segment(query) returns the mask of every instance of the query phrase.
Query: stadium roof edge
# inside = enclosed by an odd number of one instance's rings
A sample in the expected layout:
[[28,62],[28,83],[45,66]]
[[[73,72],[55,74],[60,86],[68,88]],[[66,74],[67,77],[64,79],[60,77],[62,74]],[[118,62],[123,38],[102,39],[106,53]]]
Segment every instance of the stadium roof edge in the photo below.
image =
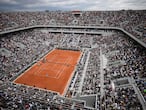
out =
[[[107,27],[93,26],[79,26],[69,25],[71,26],[63,25],[34,25],[36,26],[31,26],[20,28],[10,30],[6,31],[0,32],[0,35],[8,34],[11,33],[25,30],[37,28],[77,28],[75,29],[79,28],[82,29],[86,28],[91,29],[96,29],[111,30],[116,30],[120,31],[124,33],[134,40],[141,45],[146,48],[146,44],[131,34],[122,28],[116,27]],[[64,32],[72,33],[75,31],[61,31]],[[90,33],[95,33],[96,35],[96,32],[87,32]],[[54,31],[57,32],[62,32],[58,30],[59,31]],[[76,32],[78,32],[77,30]],[[99,34],[98,32],[97,34]]]

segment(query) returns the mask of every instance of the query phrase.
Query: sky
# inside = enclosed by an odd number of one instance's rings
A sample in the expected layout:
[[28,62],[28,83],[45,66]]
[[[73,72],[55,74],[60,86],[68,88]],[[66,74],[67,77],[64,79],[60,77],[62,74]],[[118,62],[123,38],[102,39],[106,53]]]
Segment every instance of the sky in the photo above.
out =
[[77,10],[84,11],[91,10],[95,11],[96,10],[119,10],[126,9],[124,10],[132,9],[137,10],[146,9],[146,0],[0,0],[0,11],[38,11],[51,10],[55,11],[56,10],[70,11]]

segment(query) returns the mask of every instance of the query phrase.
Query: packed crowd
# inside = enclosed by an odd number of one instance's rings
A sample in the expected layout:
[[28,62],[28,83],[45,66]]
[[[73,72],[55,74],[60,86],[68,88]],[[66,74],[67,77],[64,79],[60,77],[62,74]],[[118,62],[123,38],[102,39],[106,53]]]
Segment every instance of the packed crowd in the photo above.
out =
[[117,90],[113,91],[110,89],[106,89],[105,94],[106,94],[105,97],[102,99],[103,103],[102,101],[102,106],[101,106],[103,110],[106,110],[104,109],[108,108],[108,110],[114,110],[112,109],[117,110],[142,110],[142,106],[138,100],[138,99],[137,95],[132,87],[125,87],[123,88],[117,88],[115,89]]
[[135,81],[137,82],[136,83],[144,98],[146,101],[146,81],[145,83],[146,80],[144,79],[139,79]]
[[[142,110],[141,105],[132,87],[116,88],[113,94],[110,84],[113,79],[117,79],[123,77],[132,77],[137,80],[146,77],[146,52],[143,48],[121,33],[115,32],[111,35],[104,36],[104,35],[75,34],[53,33],[36,29],[18,32],[17,32],[1,36],[0,41],[0,51],[1,49],[0,58],[0,70],[2,74],[0,74],[0,79],[2,84],[0,87],[0,107],[6,108],[10,107],[14,109],[28,109],[32,110],[37,109],[44,109],[44,110],[53,108],[58,109],[66,109],[74,107],[73,109],[84,108],[84,103],[74,101],[70,99],[58,97],[57,98],[55,93],[41,90],[31,87],[24,86],[11,83],[10,81],[13,77],[17,77],[19,72],[21,70],[32,62],[35,62],[47,52],[51,50],[56,47],[64,47],[68,48],[73,47],[80,48],[83,52],[83,54],[78,65],[68,90],[72,96],[76,96],[80,86],[82,86],[81,95],[87,95],[96,94],[100,93],[101,73],[100,69],[101,59],[100,60],[101,52],[105,55],[108,60],[107,68],[104,68],[104,82],[105,86],[104,91],[105,91],[104,98],[100,99],[99,97],[96,102],[100,105],[98,109],[104,110],[105,108],[118,109],[122,109],[126,110],[130,108],[130,109],[134,110]],[[80,85],[81,79],[83,76],[83,72],[86,61],[87,60],[88,52],[90,52],[89,62],[88,63],[83,84],[84,85]],[[143,83],[138,82],[137,85],[142,93],[143,96],[145,97],[144,87]],[[134,101],[128,101],[132,99]],[[25,98],[27,95],[27,99]]]
[[[113,26],[120,27],[131,33],[133,35],[140,39],[146,43],[146,39],[144,35],[145,35],[145,29],[144,29],[146,25],[145,18],[146,20],[146,13],[145,15],[146,10],[136,11],[128,10],[130,11],[122,11],[118,12],[118,11],[113,12],[105,13],[106,14],[105,17],[106,21],[109,26]],[[140,31],[137,30],[140,28],[141,26],[142,30]]]
[[[66,34],[58,33],[52,33],[48,32],[40,31],[38,29],[32,30],[31,30],[19,32],[14,33],[5,35],[0,38],[0,49],[2,49],[0,56],[1,64],[0,63],[1,68],[0,69],[2,72],[1,80],[2,86],[0,86],[1,90],[0,101],[1,99],[1,107],[3,107],[8,109],[10,109],[6,107],[10,107],[13,109],[32,109],[30,110],[37,109],[35,108],[40,109],[44,107],[44,109],[51,109],[51,107],[58,109],[61,107],[62,109],[65,108],[70,108],[73,104],[74,108],[83,108],[84,103],[78,102],[75,106],[73,101],[70,105],[66,106],[67,102],[61,104],[59,101],[61,99],[54,100],[53,96],[58,95],[53,93],[44,91],[26,86],[16,85],[10,82],[24,71],[27,70],[22,68],[26,68],[30,67],[26,65],[32,64],[32,62],[35,62],[43,56],[47,52],[51,50],[57,46],[69,48],[72,47],[81,47],[82,45],[80,38],[81,35]],[[40,99],[38,102],[32,101],[30,100],[37,100]],[[42,99],[46,102],[48,101],[48,103],[44,103],[41,100]],[[27,100],[24,98],[26,96]],[[86,60],[85,58],[84,61]],[[15,94],[18,93],[17,95]],[[4,105],[7,104],[9,105]]]
[[35,90],[33,87],[28,87],[21,85],[17,85],[10,83],[5,83],[5,85],[1,86],[0,97],[0,109],[1,107],[7,110],[53,110],[51,109],[55,110],[70,109],[73,105],[74,109],[75,110],[77,110],[81,108],[84,108],[84,102],[78,101],[73,101],[69,99],[68,100],[65,98],[61,98],[60,96],[56,98],[57,94],[55,93],[42,90],[36,88]]
[[[106,44],[107,46],[103,49],[106,54],[110,64],[111,61],[113,64],[114,65],[114,61],[116,65],[117,66],[114,66],[110,65],[109,64],[109,68],[111,68],[108,72],[113,76],[111,77],[117,78],[130,76],[128,77],[135,77],[133,78],[137,79],[141,77],[143,77],[144,78],[146,74],[145,75],[146,68],[145,68],[146,63],[144,59],[146,58],[146,54],[144,50],[143,52],[143,48],[141,48],[133,42],[128,39],[122,39],[125,37],[122,35],[117,37],[113,35],[114,36],[110,38],[115,40],[110,44]],[[108,52],[113,53],[108,55]]]
[[145,29],[146,23],[145,18],[146,20],[146,11],[144,10],[122,10],[120,11],[93,11],[95,12],[90,11],[80,12],[82,14],[79,16],[75,17],[73,13],[71,12],[52,11],[38,12],[0,12],[0,31],[9,30],[21,27],[25,27],[37,25],[80,25],[90,25],[101,26],[99,25],[106,26],[112,26],[124,28],[124,29],[132,34],[146,43],[146,36],[145,38],[146,33]]
[[125,85],[121,86],[119,86],[119,87],[115,85],[116,86],[114,86],[112,81],[110,75],[106,73],[106,69],[105,71],[104,79],[105,89],[104,95],[101,100],[101,108],[104,110],[108,108],[110,110],[116,109],[117,110],[141,110],[142,108],[142,106],[138,98],[138,94],[137,94],[132,86]]
[[100,92],[100,86],[99,88],[100,80],[100,71],[99,73],[100,67],[100,62],[99,55],[100,53],[99,48],[94,48],[96,49],[92,49],[91,52],[89,60],[88,65],[86,72],[86,76],[85,77],[83,86],[82,91],[82,93],[83,95],[96,94],[99,92]]
[[[12,35],[10,34],[0,38],[0,48],[4,51],[1,51],[0,58],[0,66],[2,73],[6,73],[6,76],[3,76],[2,81],[6,81],[10,79],[8,78],[11,78],[23,68],[32,62],[36,60],[43,55],[48,51],[51,50],[51,46],[46,43],[45,42],[47,38],[44,34],[38,31],[34,31],[30,30],[29,31],[13,34]],[[9,53],[11,54],[7,54],[7,50]]]
[[81,57],[81,59],[78,66],[77,71],[74,75],[74,77],[73,77],[70,85],[69,88],[68,92],[72,91],[71,92],[71,95],[74,96],[76,96],[80,91],[79,90],[81,83],[80,85],[81,81],[82,76],[83,78],[83,73],[82,75],[83,71],[87,57],[87,53],[85,51]]
[[8,82],[6,83],[1,86],[0,97],[0,107],[2,107],[8,110],[14,110],[18,109],[25,110],[34,110],[47,109],[51,109],[50,100],[53,100],[54,95],[56,95],[57,94],[53,93],[50,92],[37,89],[33,89],[32,87],[28,87],[21,85],[17,85],[12,83],[8,83]]
[[[118,88],[113,88],[111,85],[112,82],[110,81],[120,78],[129,77],[133,77],[134,79],[138,79],[145,78],[146,64],[145,60],[144,60],[146,57],[146,52],[142,50],[144,49],[141,47],[140,47],[128,38],[127,38],[123,35],[119,33],[117,37],[117,33],[110,36],[110,41],[105,39],[109,39],[109,36],[104,36],[104,38],[106,42],[102,43],[104,44],[102,47],[103,54],[105,54],[108,60],[107,68],[104,69],[104,77],[105,91],[105,95],[102,100],[103,100],[102,106],[104,110],[106,106],[106,108],[114,109],[118,109],[129,110],[127,109],[134,110],[141,110],[142,108],[142,106],[138,100],[137,96],[133,88],[132,87]],[[140,82],[138,87],[140,87],[141,91],[144,91],[144,86],[140,86]],[[145,93],[141,93],[144,95],[145,97]]]
[[[145,60],[146,56],[146,53],[143,48],[138,45],[129,38],[128,38],[124,35],[120,33],[115,33],[114,31],[114,34],[107,36],[91,36],[93,37],[92,41],[90,38],[92,37],[89,37],[90,41],[89,44],[95,48],[90,49],[91,54],[86,73],[82,90],[82,95],[86,95],[95,94],[100,92],[100,76],[100,58],[99,60],[100,54],[100,48],[101,46],[102,54],[104,54],[108,60],[107,68],[104,68],[104,75],[105,93],[105,97],[106,97],[101,104],[101,108],[104,110],[105,109],[104,107],[112,109],[126,109],[124,110],[131,109],[138,110],[142,109],[142,106],[138,100],[138,98],[136,94],[135,96],[135,92],[132,87],[130,89],[129,87],[125,88],[120,88],[116,89],[117,96],[116,97],[114,93],[114,103],[112,99],[113,93],[111,87],[111,81],[119,78],[128,77],[133,77],[134,79],[138,79],[145,78],[146,64]],[[141,91],[143,95],[143,97],[145,97],[145,93],[144,92],[145,88],[144,84],[142,85],[141,86],[139,82],[139,86],[137,86]],[[77,83],[77,88],[79,85],[79,83]],[[130,100],[134,100],[131,103]],[[122,94],[122,98],[120,94]],[[127,99],[123,98],[127,97]],[[83,46],[86,47],[86,45]]]

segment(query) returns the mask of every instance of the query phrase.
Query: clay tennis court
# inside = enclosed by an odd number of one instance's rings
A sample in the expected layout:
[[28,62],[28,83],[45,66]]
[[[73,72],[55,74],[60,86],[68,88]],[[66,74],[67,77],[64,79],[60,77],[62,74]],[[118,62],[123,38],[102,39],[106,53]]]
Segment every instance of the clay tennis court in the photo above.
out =
[[67,88],[74,73],[75,66],[76,66],[80,58],[81,54],[81,52],[80,51],[76,51],[66,50],[55,49],[48,53],[46,56],[36,63],[22,74],[17,78],[14,81],[14,83],[17,83],[30,86],[37,87],[43,89],[49,90],[52,91],[57,92],[61,95],[65,95],[64,94]]

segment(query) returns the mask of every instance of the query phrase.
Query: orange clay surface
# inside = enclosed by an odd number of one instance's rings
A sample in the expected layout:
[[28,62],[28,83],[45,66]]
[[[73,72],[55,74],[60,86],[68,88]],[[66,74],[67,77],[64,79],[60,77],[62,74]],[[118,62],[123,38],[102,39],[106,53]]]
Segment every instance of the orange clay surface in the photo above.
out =
[[74,73],[74,71],[75,67],[79,60],[81,55],[81,53],[80,51],[76,51],[64,50],[54,49],[56,50],[53,50],[49,53],[27,70],[24,73],[14,80],[14,83],[17,83],[26,85],[36,87],[43,89],[49,90],[52,91],[57,92],[61,95],[65,95],[64,94],[67,88]]

